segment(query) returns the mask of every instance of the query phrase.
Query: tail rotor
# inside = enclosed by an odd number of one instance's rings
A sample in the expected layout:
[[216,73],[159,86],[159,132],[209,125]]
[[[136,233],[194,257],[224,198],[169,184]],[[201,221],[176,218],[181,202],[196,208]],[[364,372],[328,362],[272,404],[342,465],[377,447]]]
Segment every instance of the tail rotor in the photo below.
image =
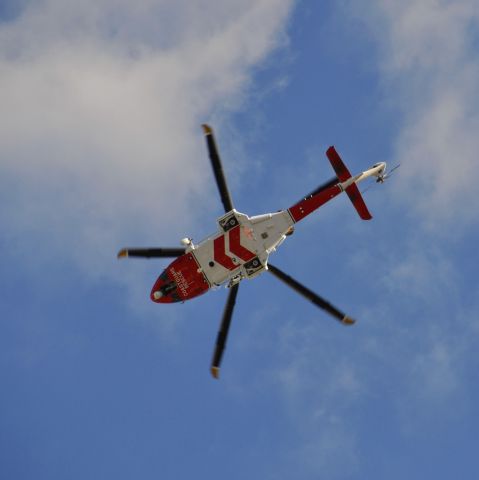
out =
[[[402,165],[398,164],[389,170],[386,170],[386,168],[376,175],[376,178],[375,183],[384,183],[393,173],[396,170]],[[369,190],[374,186],[374,183],[371,183],[368,187],[361,191],[362,195],[363,194]]]
[[376,179],[376,183],[384,183],[384,181],[390,177],[396,169],[400,167],[401,164],[398,164],[388,171],[385,169],[378,175]]

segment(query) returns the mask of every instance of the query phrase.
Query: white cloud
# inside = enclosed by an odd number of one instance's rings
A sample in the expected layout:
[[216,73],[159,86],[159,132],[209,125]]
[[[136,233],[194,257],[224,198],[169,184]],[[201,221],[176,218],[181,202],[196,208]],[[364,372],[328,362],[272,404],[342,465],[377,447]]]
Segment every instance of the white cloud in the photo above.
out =
[[419,395],[430,403],[432,399],[442,398],[446,397],[452,392],[457,389],[460,382],[458,375],[458,368],[454,364],[454,356],[451,347],[439,341],[431,346],[430,350],[419,355],[415,358],[412,373],[417,381],[417,390]]
[[92,1],[82,2],[47,0],[28,4],[13,21],[0,24],[0,102],[2,109],[0,124],[0,168],[8,201],[0,211],[11,245],[25,246],[34,239],[38,246],[37,254],[53,259],[53,252],[64,260],[72,260],[85,271],[108,272],[115,248],[128,241],[167,243],[186,234],[198,211],[218,202],[199,125],[240,102],[251,79],[251,69],[286,40],[284,30],[293,1],[274,0],[221,2],[214,9],[208,1]]
[[[264,371],[261,380],[271,389],[277,389],[285,403],[285,411],[293,428],[295,440],[288,447],[288,452],[281,459],[278,469],[282,471],[294,465],[291,473],[302,478],[324,474],[332,478],[345,478],[356,472],[359,464],[360,449],[357,440],[357,434],[354,421],[350,422],[356,408],[358,399],[368,393],[364,391],[363,373],[354,361],[343,343],[344,351],[337,352],[338,338],[345,334],[341,326],[333,324],[333,328],[322,328],[315,314],[312,318],[291,314],[291,320],[279,327],[273,339],[275,358],[272,366],[266,366],[267,375]],[[324,322],[335,322],[325,317]]]
[[478,221],[477,209],[467,208],[475,199],[475,179],[473,174],[479,148],[479,100],[477,96],[479,81],[479,59],[477,55],[477,40],[479,32],[479,12],[476,0],[410,0],[402,2],[377,0],[364,6],[363,2],[347,2],[348,11],[367,24],[377,46],[379,70],[386,98],[402,113],[402,126],[397,133],[395,161],[402,163],[401,174],[396,182],[401,198],[411,202],[426,225],[436,230],[442,229],[445,221],[464,226]]
[[460,279],[455,267],[449,258],[445,257],[441,249],[431,245],[418,247],[413,246],[422,240],[417,238],[411,241],[409,248],[402,244],[401,255],[396,255],[388,261],[384,273],[383,283],[390,292],[417,301],[426,306],[428,310],[444,301],[444,292],[448,291],[448,299],[450,304],[455,304],[460,296],[457,285],[461,284]]
[[350,478],[358,471],[359,463],[358,443],[355,435],[342,419],[336,416],[332,416],[323,423],[314,436],[309,442],[307,441],[302,445],[297,453],[299,462],[302,466],[303,474],[309,474],[308,477],[322,477],[326,471],[328,478]]

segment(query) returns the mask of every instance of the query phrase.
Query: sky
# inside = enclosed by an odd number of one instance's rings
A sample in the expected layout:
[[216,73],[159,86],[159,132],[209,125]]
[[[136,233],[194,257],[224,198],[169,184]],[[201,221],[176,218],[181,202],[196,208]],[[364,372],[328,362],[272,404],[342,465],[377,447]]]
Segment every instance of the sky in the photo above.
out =
[[[477,0],[341,0],[141,1],[0,0],[0,8],[0,376],[0,477],[13,479],[250,478],[278,479],[477,478],[479,296],[477,239],[479,234],[475,170],[479,148],[479,5]],[[209,365],[227,292],[223,288],[181,305],[155,305],[148,293],[167,260],[115,259],[119,249],[126,246],[177,246],[183,236],[198,241],[215,231],[222,209],[199,125],[212,124],[237,210],[252,215],[286,208],[334,174],[323,152],[334,144],[351,171],[358,172],[381,160],[400,167],[387,183],[369,189],[363,196],[374,219],[364,223],[342,195],[306,218],[270,261],[357,319],[355,326],[344,328],[267,273],[252,281],[242,281],[219,382],[210,378]]]

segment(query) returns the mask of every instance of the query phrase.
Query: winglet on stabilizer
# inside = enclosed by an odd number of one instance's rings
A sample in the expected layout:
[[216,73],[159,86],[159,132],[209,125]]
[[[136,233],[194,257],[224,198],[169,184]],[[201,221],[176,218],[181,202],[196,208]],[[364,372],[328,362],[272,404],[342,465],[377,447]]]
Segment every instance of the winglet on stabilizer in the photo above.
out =
[[[369,211],[356,184],[354,182],[345,188],[345,191],[359,215],[361,219],[366,220],[372,219],[372,216]],[[326,154],[338,178],[341,183],[347,182],[352,176],[333,146],[330,146],[327,151]]]

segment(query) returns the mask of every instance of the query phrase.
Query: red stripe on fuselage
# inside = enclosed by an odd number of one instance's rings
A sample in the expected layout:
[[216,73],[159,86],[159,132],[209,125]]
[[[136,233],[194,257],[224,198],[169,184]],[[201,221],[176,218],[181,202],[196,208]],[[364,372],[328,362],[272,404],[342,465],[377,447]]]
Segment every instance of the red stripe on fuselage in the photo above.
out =
[[229,231],[229,248],[230,252],[244,261],[248,261],[254,258],[256,255],[241,245],[240,240],[241,227],[239,225]]
[[223,235],[214,239],[214,260],[221,265],[229,270],[233,270],[237,268],[237,265],[232,261],[231,257],[227,256],[225,252],[225,236]]

